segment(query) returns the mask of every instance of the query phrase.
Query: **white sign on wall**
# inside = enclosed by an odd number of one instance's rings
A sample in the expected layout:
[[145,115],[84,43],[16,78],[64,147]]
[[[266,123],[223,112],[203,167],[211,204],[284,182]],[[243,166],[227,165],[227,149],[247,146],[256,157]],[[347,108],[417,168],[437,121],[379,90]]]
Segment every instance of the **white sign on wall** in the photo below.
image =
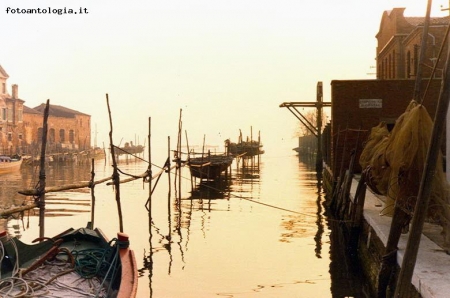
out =
[[359,108],[382,108],[382,99],[359,99]]

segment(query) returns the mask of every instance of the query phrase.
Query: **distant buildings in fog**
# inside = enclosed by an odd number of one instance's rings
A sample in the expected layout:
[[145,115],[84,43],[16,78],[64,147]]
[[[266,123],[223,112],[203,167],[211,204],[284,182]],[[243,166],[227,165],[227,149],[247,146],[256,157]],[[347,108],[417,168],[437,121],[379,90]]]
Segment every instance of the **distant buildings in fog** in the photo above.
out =
[[[39,149],[42,140],[43,126],[43,115],[46,104],[42,104],[34,108],[30,108],[24,105],[25,100],[19,98],[18,89],[18,85],[14,84],[11,87],[11,94],[8,93],[7,82],[9,76],[0,64],[0,154],[27,154],[36,153]],[[90,149],[91,144],[91,116],[62,106],[50,105],[48,121],[47,144],[48,152],[55,152]]]

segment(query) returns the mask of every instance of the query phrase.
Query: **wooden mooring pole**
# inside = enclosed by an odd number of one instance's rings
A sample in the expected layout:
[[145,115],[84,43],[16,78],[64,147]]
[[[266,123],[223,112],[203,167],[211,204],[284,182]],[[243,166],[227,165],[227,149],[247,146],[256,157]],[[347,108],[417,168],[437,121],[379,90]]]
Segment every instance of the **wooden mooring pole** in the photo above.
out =
[[317,144],[316,165],[316,171],[318,172],[322,172],[323,168],[323,164],[322,143],[322,115],[323,91],[323,87],[322,82],[318,82],[317,85],[316,99],[317,103]]
[[170,165],[170,136],[168,136],[168,149],[167,154],[168,152],[167,165],[168,180],[169,188],[169,197],[170,199],[171,189],[171,184]]
[[49,114],[49,100],[47,100],[46,105],[44,112],[43,126],[42,143],[40,161],[39,184],[38,189],[39,197],[38,201],[39,207],[39,237],[41,238],[45,237],[45,189],[46,183],[45,164],[46,152],[47,136],[48,126],[47,122]]
[[122,214],[120,196],[120,179],[116,160],[115,149],[112,136],[113,130],[112,118],[111,113],[108,94],[106,94],[107,105],[108,109],[110,125],[110,130],[109,134],[110,144],[111,155],[113,166],[113,173],[112,177],[114,185],[116,202],[118,210],[119,218],[119,226],[120,232],[124,232],[123,225]]
[[[433,179],[436,170],[436,166],[443,138],[443,134],[448,110],[450,95],[450,85],[449,81],[450,77],[449,52],[447,55],[447,59],[442,81],[442,86],[433,126],[430,145],[428,149],[427,156],[416,203],[409,236],[401,269],[398,279],[394,297],[409,297],[409,291],[412,277],[415,265],[424,223],[426,217],[432,189]],[[431,4],[431,0],[428,2],[427,17]]]
[[94,163],[95,159],[93,157],[91,160],[91,181],[90,185],[91,195],[91,221],[90,225],[93,230],[95,226],[94,222],[95,218],[95,195],[94,191],[95,183],[94,185],[95,172]]

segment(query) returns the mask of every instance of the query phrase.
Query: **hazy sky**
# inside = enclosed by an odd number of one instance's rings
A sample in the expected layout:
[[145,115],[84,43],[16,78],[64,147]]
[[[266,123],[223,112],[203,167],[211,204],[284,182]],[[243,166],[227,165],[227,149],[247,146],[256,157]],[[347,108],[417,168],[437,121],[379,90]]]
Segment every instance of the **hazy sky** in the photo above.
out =
[[[152,118],[152,141],[166,146],[169,134],[175,143],[179,112],[183,108],[183,136],[186,129],[191,144],[201,144],[204,134],[208,144],[221,145],[226,137],[236,141],[240,128],[247,137],[252,125],[255,136],[259,130],[265,146],[279,146],[294,147],[297,141],[292,137],[298,121],[286,108],[279,108],[279,104],[286,101],[315,101],[316,83],[323,80],[325,101],[330,101],[330,81],[337,79],[373,79],[377,35],[383,11],[398,7],[407,7],[405,15],[425,16],[427,1],[403,1],[324,0],[306,1],[219,1],[215,0],[201,1],[145,1],[19,0],[1,0],[0,5],[0,26],[2,34],[0,45],[0,63],[9,75],[8,92],[12,84],[19,84],[19,96],[30,107],[34,107],[50,99],[51,104],[66,106],[92,116],[92,128],[97,127],[99,143],[108,139],[109,125],[105,94],[109,94],[114,126],[114,139],[116,143],[139,138],[141,144],[148,133],[148,117]],[[54,9],[87,9],[87,14],[31,14],[6,13],[8,9],[49,8]],[[449,13],[440,11],[441,5],[448,8],[448,1],[433,1],[433,16],[441,16]]]

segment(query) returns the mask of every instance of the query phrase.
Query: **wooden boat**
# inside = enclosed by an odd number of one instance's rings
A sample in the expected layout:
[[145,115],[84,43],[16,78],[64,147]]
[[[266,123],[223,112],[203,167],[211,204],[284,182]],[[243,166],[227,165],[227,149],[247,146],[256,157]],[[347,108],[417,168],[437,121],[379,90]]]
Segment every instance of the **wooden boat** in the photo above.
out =
[[205,179],[214,180],[220,177],[221,173],[223,172],[231,165],[234,158],[232,155],[228,155],[222,154],[218,155],[210,154],[209,153],[198,157],[189,157],[187,163],[190,169],[191,175],[198,178]]
[[52,238],[38,239],[33,242],[43,240],[36,244],[26,244],[15,237],[11,237],[4,231],[0,233],[1,272],[0,287],[0,297],[110,297],[127,298],[136,296],[137,286],[137,269],[133,251],[129,247],[128,235],[119,232],[117,237],[109,242],[99,229],[79,228],[81,229],[70,229]]
[[16,155],[12,156],[0,155],[0,174],[2,174],[14,172],[19,170],[21,166],[22,162],[22,158],[20,156]]
[[262,148],[263,146],[260,142],[256,141],[245,141],[237,143],[232,143],[227,140],[227,144],[229,152],[234,155],[254,156],[262,154],[265,152]]
[[145,147],[141,145],[133,145],[133,143],[132,142],[128,143],[129,142],[125,143],[125,146],[121,147],[116,147],[115,149],[115,153],[116,155],[131,154],[138,154],[143,152],[145,148]]

